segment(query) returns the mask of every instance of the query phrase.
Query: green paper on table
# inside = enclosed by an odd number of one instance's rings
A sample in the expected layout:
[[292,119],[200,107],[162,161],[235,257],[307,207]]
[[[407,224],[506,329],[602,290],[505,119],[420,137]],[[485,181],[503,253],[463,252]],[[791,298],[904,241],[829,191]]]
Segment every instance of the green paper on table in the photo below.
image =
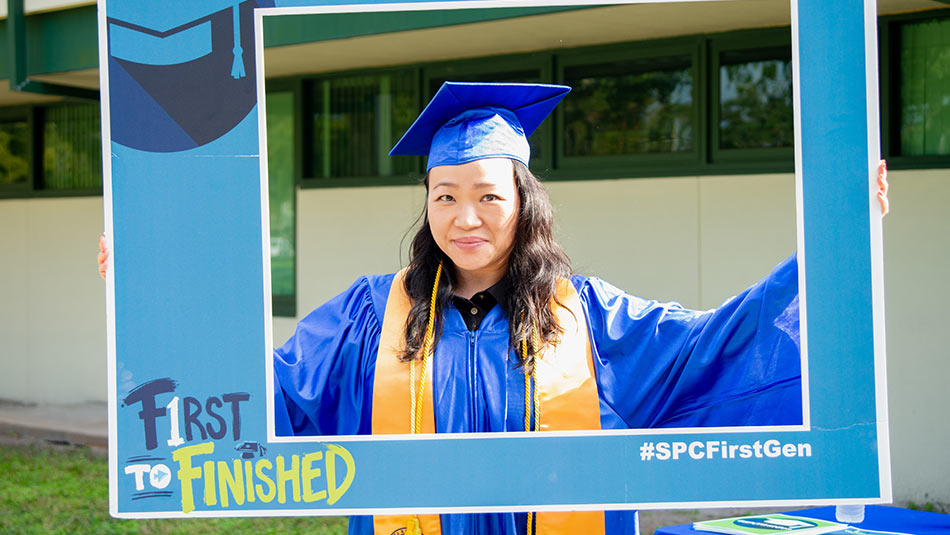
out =
[[698,522],[693,524],[693,529],[703,531],[727,534],[744,535],[774,534],[781,533],[794,533],[798,535],[817,535],[840,531],[849,526],[819,519],[778,514],[765,514]]

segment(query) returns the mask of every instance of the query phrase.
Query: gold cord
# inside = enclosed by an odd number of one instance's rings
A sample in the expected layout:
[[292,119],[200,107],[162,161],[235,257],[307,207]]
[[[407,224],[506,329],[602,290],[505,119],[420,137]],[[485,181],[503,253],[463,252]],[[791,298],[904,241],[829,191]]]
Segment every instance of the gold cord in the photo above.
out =
[[[425,386],[434,346],[434,323],[437,293],[443,264],[440,262],[436,274],[431,297],[428,320],[424,339],[421,375],[417,392],[415,375],[416,367],[416,358],[410,361],[409,379],[410,383],[410,434],[418,434],[421,429],[423,400]],[[536,328],[531,330],[531,341],[536,363],[531,368],[530,375],[525,368],[525,410],[524,425],[525,431],[540,431],[541,426],[540,391],[537,381],[537,362],[540,357],[540,337]],[[421,524],[417,516],[412,514],[407,526],[407,535],[422,535]],[[529,511],[527,519],[527,535],[532,535],[535,513]],[[528,355],[528,342],[526,337],[522,342],[522,363],[526,362]],[[533,430],[531,423],[533,406],[534,421]],[[532,382],[535,386],[532,398]]]
[[[525,388],[525,406],[524,427],[526,432],[532,431],[531,420],[531,409],[533,404],[534,410],[534,422],[533,431],[540,431],[540,389],[537,380],[537,364],[540,357],[540,339],[537,329],[532,329],[531,334],[533,348],[536,361],[532,364],[530,377],[526,367],[524,372]],[[535,513],[529,512],[527,516],[527,524],[526,535],[532,535]],[[527,337],[522,340],[522,363],[527,362],[528,350]],[[531,383],[534,382],[534,394],[532,399],[531,390]]]
[[534,431],[541,431],[541,412],[540,389],[537,383],[537,364],[540,359],[540,346],[541,348],[540,337],[536,328],[533,331],[533,342],[535,357],[535,362],[532,368],[532,378],[535,384],[534,395],[534,418],[535,422],[534,427]]
[[[410,434],[417,434],[421,431],[422,413],[425,386],[434,346],[433,341],[435,311],[437,294],[442,270],[442,262],[440,261],[436,274],[431,296],[428,320],[424,340],[421,376],[417,393],[415,376],[416,362],[414,357],[410,362],[409,378],[410,408]],[[407,535],[422,535],[421,524],[417,516],[412,514],[407,526]]]

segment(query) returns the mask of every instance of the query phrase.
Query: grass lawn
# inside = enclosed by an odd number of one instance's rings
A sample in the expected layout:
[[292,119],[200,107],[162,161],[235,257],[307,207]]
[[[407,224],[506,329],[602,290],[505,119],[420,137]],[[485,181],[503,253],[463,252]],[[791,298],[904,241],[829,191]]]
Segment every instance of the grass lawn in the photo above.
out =
[[346,533],[346,518],[320,518],[316,517],[274,518],[123,520],[111,518],[108,512],[108,471],[106,454],[83,447],[53,445],[19,439],[4,439],[0,444],[0,533],[7,535],[31,534],[104,534],[181,535],[200,534],[255,535],[282,534],[334,535]]

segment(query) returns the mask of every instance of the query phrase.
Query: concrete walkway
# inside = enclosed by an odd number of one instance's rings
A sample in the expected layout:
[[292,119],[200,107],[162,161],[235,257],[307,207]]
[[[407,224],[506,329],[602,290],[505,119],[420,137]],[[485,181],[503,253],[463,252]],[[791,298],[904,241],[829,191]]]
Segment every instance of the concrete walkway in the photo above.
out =
[[108,446],[108,420],[106,403],[90,403],[71,405],[26,404],[10,401],[0,400],[0,434],[14,434],[53,442],[68,443],[104,448]]

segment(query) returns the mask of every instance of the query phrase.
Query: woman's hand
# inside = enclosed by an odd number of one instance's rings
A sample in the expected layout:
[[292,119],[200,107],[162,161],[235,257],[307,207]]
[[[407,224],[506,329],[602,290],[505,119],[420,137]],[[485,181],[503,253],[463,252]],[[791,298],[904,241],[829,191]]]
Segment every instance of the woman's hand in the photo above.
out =
[[99,252],[97,256],[98,266],[98,270],[101,277],[104,281],[106,279],[106,275],[108,264],[109,251],[106,245],[105,235],[99,236]]
[[886,216],[889,211],[889,204],[888,193],[889,185],[887,181],[887,170],[886,161],[882,159],[879,163],[878,170],[878,187],[879,187],[877,195],[881,208],[882,217]]

